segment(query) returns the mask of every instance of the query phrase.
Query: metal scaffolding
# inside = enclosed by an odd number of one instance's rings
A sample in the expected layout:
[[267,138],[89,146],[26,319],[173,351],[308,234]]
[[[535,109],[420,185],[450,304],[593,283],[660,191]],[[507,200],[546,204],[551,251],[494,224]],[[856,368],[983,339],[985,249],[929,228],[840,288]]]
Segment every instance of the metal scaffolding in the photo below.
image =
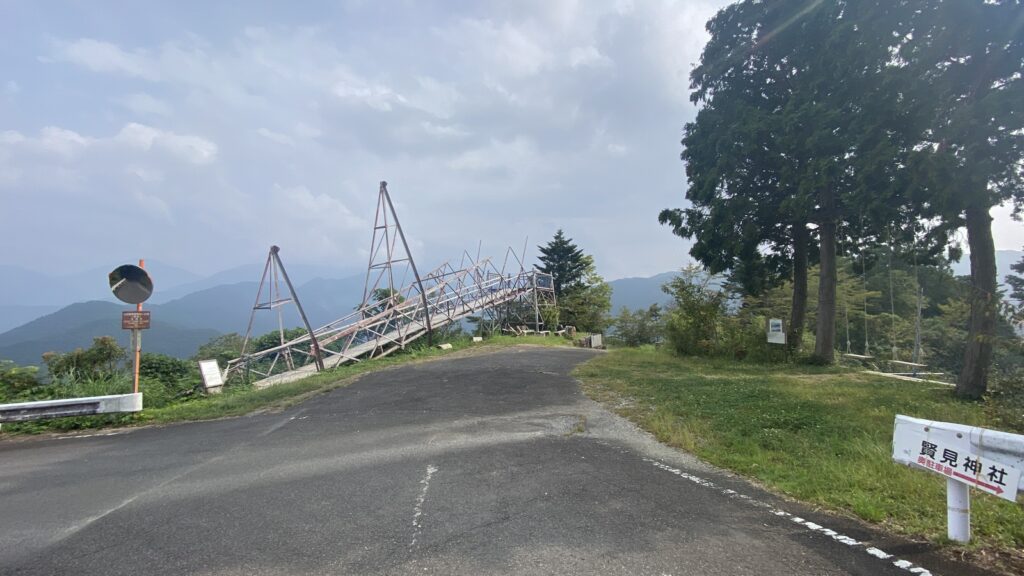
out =
[[[421,277],[416,268],[385,184],[381,182],[362,302],[356,310],[315,330],[307,328],[307,333],[289,341],[282,340],[280,345],[269,349],[246,353],[228,363],[226,375],[243,374],[258,378],[257,385],[266,386],[299,379],[317,370],[386,355],[398,350],[426,335],[429,341],[432,333],[470,316],[476,316],[499,327],[515,318],[539,331],[542,325],[541,308],[555,303],[553,283],[550,275],[525,267],[522,258],[509,248],[501,268],[494,266],[489,258],[472,257],[464,252],[458,267],[445,263]],[[272,295],[269,307],[298,300],[289,283],[291,300]],[[264,275],[265,280],[276,252],[272,249]],[[510,271],[510,255],[518,266]],[[259,294],[254,312],[261,303]],[[532,315],[532,322],[522,319]],[[279,257],[273,260],[280,267]]]

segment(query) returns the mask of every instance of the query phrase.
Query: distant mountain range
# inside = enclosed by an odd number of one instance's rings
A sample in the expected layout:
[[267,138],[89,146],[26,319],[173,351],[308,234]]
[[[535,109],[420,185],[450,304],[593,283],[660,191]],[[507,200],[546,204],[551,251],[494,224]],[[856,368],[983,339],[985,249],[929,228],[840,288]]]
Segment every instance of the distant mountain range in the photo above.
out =
[[671,301],[671,297],[661,290],[661,286],[678,276],[679,272],[667,272],[646,278],[625,278],[609,282],[613,290],[611,299],[612,303],[612,315],[617,314],[621,308],[625,307],[631,310],[644,309],[655,303],[663,305]]
[[[110,298],[106,283],[106,271],[95,270],[68,276],[48,276],[12,266],[0,266],[4,282],[0,283],[0,342],[0,359],[9,359],[23,365],[38,364],[43,353],[89,346],[95,336],[112,335],[126,346],[128,335],[120,329],[119,312],[130,308]],[[256,294],[262,265],[243,266],[203,278],[183,270],[153,262],[146,265],[158,287],[146,308],[152,311],[153,327],[144,334],[144,349],[180,357],[191,357],[201,344],[220,334],[232,332],[245,333]],[[361,301],[364,279],[362,275],[335,279],[328,268],[296,265],[288,270],[312,325],[318,327],[343,316]],[[633,310],[670,302],[660,287],[679,273],[667,272],[646,278],[627,278],[611,281],[613,315],[623,307]],[[253,334],[262,334],[277,328],[277,313],[259,311],[254,321]],[[1024,256],[1021,251],[996,251],[1000,282],[1010,270],[1009,266]],[[300,326],[301,322],[294,306],[284,306],[284,327]],[[969,259],[953,265],[954,274],[969,274]],[[59,306],[72,296],[83,300],[67,306]]]
[[[128,309],[121,305],[99,301],[91,301],[83,303],[77,303],[0,335],[0,358],[11,360],[22,365],[40,365],[42,354],[49,351],[69,351],[79,347],[88,347],[95,337],[107,335],[116,337],[122,346],[128,347],[128,333],[120,328],[120,310]],[[154,315],[151,329],[144,332],[143,345],[145,350],[180,357],[192,356],[199,345],[218,335],[219,331],[207,328],[186,328],[160,320],[158,315]]]
[[[143,334],[144,349],[179,357],[191,357],[201,344],[222,333],[236,332],[244,334],[247,328],[258,288],[258,282],[241,282],[208,288],[162,304],[145,305],[152,314],[152,327]],[[117,337],[124,345],[128,341],[127,333],[120,328],[120,311],[132,309],[124,304],[105,301],[91,301],[70,305],[0,334],[0,359],[10,359],[21,365],[38,364],[43,353],[50,351],[67,351],[79,347],[88,347],[95,336],[108,335]],[[295,287],[310,322],[315,328],[341,317],[358,305],[362,297],[363,277],[353,277],[339,280],[315,279]],[[253,333],[259,335],[278,328],[277,311],[258,311],[254,318]],[[285,328],[300,326],[301,320],[295,306],[286,305],[280,308]]]

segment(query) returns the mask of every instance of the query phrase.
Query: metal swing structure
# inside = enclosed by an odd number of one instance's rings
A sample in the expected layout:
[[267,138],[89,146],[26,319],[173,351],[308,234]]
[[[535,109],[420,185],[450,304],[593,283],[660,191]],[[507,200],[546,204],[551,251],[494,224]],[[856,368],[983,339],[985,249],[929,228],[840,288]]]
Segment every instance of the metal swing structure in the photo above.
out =
[[[499,325],[504,311],[510,308],[533,311],[535,327],[540,328],[543,308],[556,304],[553,280],[550,275],[525,267],[524,260],[509,248],[500,269],[488,258],[472,257],[464,251],[457,266],[447,262],[423,275],[418,272],[385,182],[381,181],[362,301],[353,311],[316,329],[311,327],[284,269],[275,246],[271,249],[240,357],[228,362],[224,379],[237,375],[253,380],[257,388],[296,380],[320,371],[393,353],[426,336],[430,343],[435,332],[471,316],[489,318]],[[306,334],[286,341],[283,321],[279,320],[280,345],[262,350],[248,351],[254,315],[262,310],[277,310],[280,318],[281,306],[294,303],[304,321]],[[278,272],[285,280],[291,296],[283,299],[277,281]],[[264,283],[269,281],[269,297],[262,301]],[[510,253],[519,266],[510,270]]]
[[[893,256],[892,233],[890,229],[887,269],[891,325],[891,359],[883,360],[894,367],[892,371],[886,372],[875,370],[868,371],[874,374],[918,381],[924,381],[943,384],[947,383],[934,380],[927,380],[921,377],[942,375],[942,372],[925,372],[927,364],[922,363],[921,325],[923,306],[923,289],[920,283],[920,277],[916,250],[913,254],[914,259],[913,264],[916,292],[915,333],[911,361],[899,360],[899,350],[896,344],[896,319],[893,274]],[[864,343],[863,354],[855,354],[851,348],[849,307],[845,301],[846,351],[841,356],[866,364],[876,359],[871,351],[869,339],[866,262],[863,252],[861,252],[861,283],[864,293],[863,305],[864,325]]]

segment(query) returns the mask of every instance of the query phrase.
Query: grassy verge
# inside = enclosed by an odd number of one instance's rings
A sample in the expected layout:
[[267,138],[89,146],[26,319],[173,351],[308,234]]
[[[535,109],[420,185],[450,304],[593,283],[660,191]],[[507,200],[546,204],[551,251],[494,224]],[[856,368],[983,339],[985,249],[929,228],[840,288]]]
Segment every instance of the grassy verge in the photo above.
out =
[[523,337],[495,336],[482,343],[473,343],[467,336],[448,341],[453,345],[452,350],[422,347],[409,349],[386,357],[359,363],[346,365],[297,381],[260,389],[247,386],[226,387],[223,393],[215,395],[202,395],[156,408],[145,408],[141,413],[72,418],[56,420],[3,425],[0,437],[16,434],[50,432],[129,425],[217,419],[248,414],[256,411],[281,409],[302,401],[313,395],[349,384],[362,374],[412,362],[434,359],[454,354],[519,345],[565,346],[572,344],[563,338],[531,336]]
[[[856,516],[908,535],[922,536],[946,545],[945,479],[895,464],[890,458],[894,416],[898,413],[929,419],[995,427],[984,405],[955,400],[950,388],[875,377],[836,368],[755,365],[722,360],[678,357],[649,348],[614,350],[579,367],[576,373],[586,392],[657,436],[660,440],[693,453],[711,463],[756,479],[766,486],[803,501]],[[971,505],[974,539],[966,552],[976,554],[989,550],[1018,557],[1024,547],[1024,507],[976,492]]]

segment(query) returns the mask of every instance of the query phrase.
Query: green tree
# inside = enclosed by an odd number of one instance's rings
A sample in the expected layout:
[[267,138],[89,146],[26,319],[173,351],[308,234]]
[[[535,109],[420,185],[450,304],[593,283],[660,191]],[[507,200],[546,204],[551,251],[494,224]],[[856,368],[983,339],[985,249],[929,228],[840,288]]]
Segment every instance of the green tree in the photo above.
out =
[[694,265],[684,268],[680,275],[664,285],[661,289],[673,298],[673,304],[668,311],[665,329],[667,339],[676,353],[684,355],[706,355],[714,352],[718,336],[720,320],[724,315],[728,295],[716,286],[716,276]]
[[229,333],[212,338],[206,343],[200,346],[195,355],[193,360],[217,360],[218,364],[223,368],[227,365],[228,361],[238,358],[241,354],[244,339],[239,333]]
[[306,334],[308,333],[304,327],[287,328],[282,332],[277,330],[273,330],[253,339],[250,344],[250,349],[248,353],[254,353],[259,352],[280,346],[283,342],[287,342]]
[[[814,258],[803,258],[804,235],[817,242],[818,285],[814,354],[823,362],[832,362],[836,342],[838,246],[861,252],[884,242],[895,252],[913,243],[924,206],[907,193],[913,174],[908,168],[910,154],[920,145],[905,94],[908,90],[894,52],[913,30],[914,15],[920,12],[922,1],[839,0],[811,3],[795,0],[768,2],[745,0],[723,9],[707,24],[711,37],[692,76],[693,101],[703,106],[695,122],[686,127],[683,156],[687,164],[689,210],[663,212],[661,219],[681,235],[697,236],[692,254],[713,271],[725,271],[750,294],[791,276],[794,286],[789,339],[798,342],[804,296],[803,272]],[[918,251],[930,259],[939,253],[952,229],[941,226],[933,228]],[[946,32],[955,36],[955,25]]]
[[619,313],[612,323],[615,331],[614,339],[627,346],[638,346],[657,343],[663,335],[662,308],[657,304],[652,304],[649,308],[632,311],[625,307],[621,308]]
[[537,246],[541,254],[539,258],[541,265],[536,267],[539,271],[552,275],[556,297],[560,298],[568,291],[585,284],[588,268],[594,264],[587,261],[584,253],[570,238],[566,238],[563,232],[560,228],[552,240],[543,246]]
[[837,246],[844,236],[855,234],[859,243],[881,235],[884,224],[897,219],[899,151],[903,149],[890,127],[896,111],[882,95],[887,87],[878,72],[888,55],[889,28],[881,25],[893,10],[884,0],[841,0],[809,4],[796,0],[757,2],[749,0],[724,8],[707,24],[712,36],[692,76],[693,102],[704,105],[695,122],[686,126],[683,153],[690,185],[686,195],[694,207],[683,212],[663,212],[660,218],[682,236],[697,236],[692,254],[713,272],[731,271],[730,277],[751,295],[791,277],[794,286],[789,341],[799,343],[807,294],[808,243],[817,235],[819,271],[815,356],[831,363],[835,346]]
[[941,219],[943,230],[966,228],[971,262],[971,288],[967,343],[962,368],[957,383],[957,395],[968,398],[980,398],[986,390],[998,323],[997,275],[990,209],[1005,202],[1013,202],[1018,210],[1024,205],[1024,77],[1024,36],[1021,32],[1022,4],[1020,0],[949,0],[909,3],[905,19],[909,28],[898,48],[896,63],[901,81],[901,97],[911,119],[914,143],[910,164],[916,176],[916,201],[927,216]]
[[558,316],[561,322],[567,325],[575,326],[578,330],[590,332],[603,332],[609,325],[608,313],[611,308],[611,299],[612,289],[597,272],[592,257],[588,255],[583,255],[582,260],[584,266],[580,280],[572,284],[563,285],[563,295],[558,302],[559,311]]
[[[1013,274],[1009,274],[1005,278],[1006,283],[1010,286],[1010,290],[1009,297],[1019,303],[1024,303],[1024,277]],[[1024,256],[1017,262],[1012,264],[1011,269],[1019,274],[1024,275]]]
[[392,288],[375,288],[371,294],[370,299],[374,304],[365,310],[363,314],[366,319],[377,315],[387,310],[398,306],[404,303],[405,299],[398,291]]

